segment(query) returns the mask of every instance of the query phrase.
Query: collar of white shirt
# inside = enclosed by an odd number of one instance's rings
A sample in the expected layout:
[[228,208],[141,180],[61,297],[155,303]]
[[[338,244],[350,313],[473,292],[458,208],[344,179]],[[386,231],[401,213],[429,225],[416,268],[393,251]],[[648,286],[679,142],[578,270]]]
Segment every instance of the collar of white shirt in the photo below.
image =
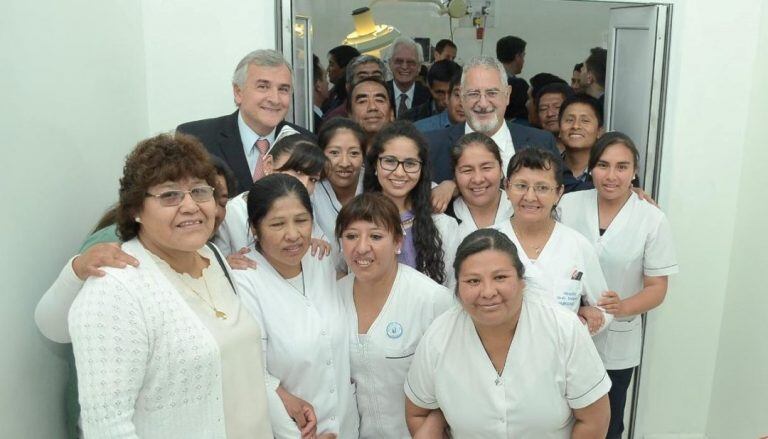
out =
[[258,150],[255,146],[255,141],[262,139],[268,140],[271,147],[274,144],[276,132],[276,128],[273,129],[268,135],[264,136],[259,135],[246,124],[242,117],[242,113],[238,112],[238,127],[245,154],[249,161],[251,156],[253,156],[254,160],[259,156]]
[[313,110],[315,114],[319,117],[323,117],[323,112],[318,106],[314,105],[313,106]]
[[[501,150],[502,154],[507,153],[514,152],[514,146],[509,128],[505,121],[500,128],[491,137]],[[465,134],[475,132],[468,123],[465,123]]]
[[405,92],[400,91],[397,85],[393,79],[393,87],[395,95],[395,106],[399,105],[400,95],[404,94],[408,96],[406,100],[406,105],[410,108],[412,108],[413,97],[415,92],[415,81],[409,89]]

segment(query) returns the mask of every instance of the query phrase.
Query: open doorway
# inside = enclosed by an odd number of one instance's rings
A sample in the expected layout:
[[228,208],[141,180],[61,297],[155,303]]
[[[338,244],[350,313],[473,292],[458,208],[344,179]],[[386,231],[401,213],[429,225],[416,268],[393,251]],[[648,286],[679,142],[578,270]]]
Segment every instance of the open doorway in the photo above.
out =
[[[605,90],[606,130],[620,130],[634,139],[640,151],[638,175],[642,188],[653,197],[658,196],[667,77],[667,70],[672,18],[672,5],[637,1],[608,2],[597,0],[514,0],[490,2],[495,8],[492,21],[480,32],[438,13],[436,5],[426,1],[418,2],[383,0],[370,7],[377,22],[396,26],[404,36],[427,39],[432,46],[441,38],[451,38],[458,46],[457,62],[461,64],[475,55],[494,55],[495,43],[501,36],[513,34],[528,41],[525,67],[521,75],[525,80],[539,72],[549,72],[569,81],[575,64],[584,61],[591,47],[605,47],[608,51]],[[312,57],[305,50],[313,51],[324,63],[329,50],[340,44],[354,28],[351,15],[352,10],[367,4],[356,0],[340,0],[336,2],[319,4],[310,0],[276,0],[282,5],[282,43],[277,44],[299,64]],[[636,437],[636,420],[643,403],[641,396],[643,361],[635,371],[627,402],[624,438]],[[311,31],[306,34],[309,43],[295,42],[296,24],[303,24]],[[312,108],[310,100],[303,104],[295,104],[293,109]],[[296,84],[310,84],[309,80],[296,77]],[[295,114],[296,120],[312,119],[306,115]],[[648,351],[643,333],[643,352]]]

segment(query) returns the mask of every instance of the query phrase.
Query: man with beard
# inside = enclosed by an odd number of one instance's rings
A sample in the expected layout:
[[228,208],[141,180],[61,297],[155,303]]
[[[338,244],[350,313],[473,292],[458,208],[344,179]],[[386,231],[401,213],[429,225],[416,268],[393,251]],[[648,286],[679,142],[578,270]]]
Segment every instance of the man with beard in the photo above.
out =
[[433,191],[433,205],[436,211],[444,211],[454,194],[456,186],[453,180],[453,171],[450,158],[450,149],[462,135],[472,132],[481,132],[494,139],[500,150],[504,172],[514,152],[530,147],[542,148],[559,157],[552,134],[542,130],[505,122],[504,115],[511,88],[507,83],[507,76],[503,65],[492,57],[480,56],[472,59],[464,66],[461,81],[461,100],[467,122],[442,130],[429,132],[425,134],[430,146],[430,157],[434,181],[441,184]]

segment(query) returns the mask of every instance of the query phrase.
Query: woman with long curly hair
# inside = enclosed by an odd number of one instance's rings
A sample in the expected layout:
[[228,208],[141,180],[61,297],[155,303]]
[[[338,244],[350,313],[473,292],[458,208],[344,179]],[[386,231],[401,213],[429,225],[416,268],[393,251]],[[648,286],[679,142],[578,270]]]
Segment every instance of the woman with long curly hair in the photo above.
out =
[[443,214],[432,214],[431,195],[431,174],[426,140],[409,121],[397,121],[383,128],[375,137],[366,157],[364,180],[364,191],[380,192],[395,203],[399,210],[404,236],[403,244],[398,258],[399,262],[406,264],[425,274],[437,282],[449,286],[453,284],[451,269],[458,227],[455,219]]

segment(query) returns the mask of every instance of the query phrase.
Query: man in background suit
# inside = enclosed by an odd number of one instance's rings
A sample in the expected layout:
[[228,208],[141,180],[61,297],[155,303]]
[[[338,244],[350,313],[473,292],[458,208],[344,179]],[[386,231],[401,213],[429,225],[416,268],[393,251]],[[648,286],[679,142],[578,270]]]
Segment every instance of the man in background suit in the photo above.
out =
[[547,150],[559,159],[559,153],[555,145],[555,140],[550,132],[506,122],[504,118],[504,113],[509,97],[511,87],[506,82],[506,73],[502,64],[492,57],[480,56],[472,59],[464,66],[461,82],[462,105],[466,116],[466,123],[456,125],[446,129],[424,133],[429,145],[429,155],[432,167],[433,181],[440,183],[433,191],[432,199],[435,210],[443,212],[455,194],[456,186],[453,181],[453,170],[450,157],[450,149],[462,135],[472,132],[481,132],[491,137],[499,147],[502,160],[504,174],[511,158],[516,152],[529,147],[537,147]]
[[423,59],[421,46],[411,39],[406,37],[398,37],[393,44],[389,59],[389,66],[393,76],[392,80],[387,81],[387,86],[390,94],[394,99],[391,107],[395,109],[395,116],[399,117],[407,111],[428,101],[430,97],[430,91],[424,86],[416,81]]
[[582,65],[580,79],[580,83],[583,92],[597,99],[604,112],[604,103],[605,83],[607,63],[607,50],[599,47],[590,49],[590,54]]
[[401,120],[407,120],[415,122],[443,112],[446,108],[448,103],[450,81],[452,77],[461,73],[461,68],[457,63],[447,60],[435,62],[429,69],[427,75],[427,81],[429,89],[431,95],[427,102],[412,108],[397,118]]
[[528,91],[529,85],[524,79],[517,77],[522,71],[525,61],[526,50],[527,43],[520,38],[513,36],[505,36],[497,41],[496,52],[497,58],[503,65],[507,75],[507,82],[511,87],[511,91],[508,105],[505,112],[505,119],[510,120],[518,118],[521,119],[527,119],[528,114],[525,105],[528,98]]
[[273,50],[255,50],[244,57],[238,64],[233,75],[232,81],[234,100],[238,108],[234,113],[216,118],[200,120],[179,125],[177,131],[196,136],[204,145],[210,154],[222,158],[229,166],[235,175],[239,187],[229,195],[234,195],[248,190],[254,181],[263,175],[263,160],[269,149],[279,137],[298,132],[312,135],[307,131],[295,125],[285,122],[284,118],[287,113],[293,91],[292,84],[292,70],[281,54]]

